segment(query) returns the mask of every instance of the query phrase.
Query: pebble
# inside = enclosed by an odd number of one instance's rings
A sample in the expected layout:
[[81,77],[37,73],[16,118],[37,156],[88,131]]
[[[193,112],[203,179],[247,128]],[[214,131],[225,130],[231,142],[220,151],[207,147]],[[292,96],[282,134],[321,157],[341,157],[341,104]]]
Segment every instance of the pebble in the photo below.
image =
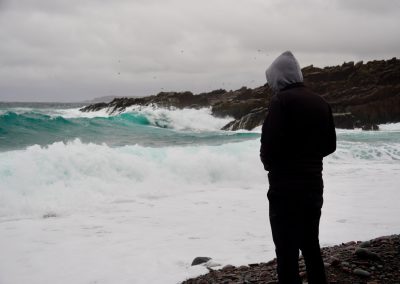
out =
[[340,259],[339,259],[336,257],[331,257],[330,259],[330,263],[332,266],[336,266],[340,264]]
[[191,266],[192,264],[192,266],[208,262],[208,261],[212,259],[209,257],[196,257],[192,262]]
[[[395,281],[400,279],[400,273],[398,264],[400,260],[398,252],[400,245],[400,235],[394,235],[389,239],[385,239],[371,240],[368,247],[368,243],[358,242],[354,245],[350,241],[350,245],[346,247],[339,245],[332,247],[322,249],[322,255],[327,269],[328,283],[333,284],[339,284],[346,280],[350,281],[344,283],[361,284],[379,284],[400,283]],[[207,274],[196,279],[189,280],[184,282],[186,284],[215,284],[219,283],[232,284],[262,284],[260,283],[278,284],[276,272],[276,261],[275,259],[266,263],[243,265],[236,268],[231,265],[226,265],[222,270],[212,270]],[[300,274],[305,282],[306,280],[304,268],[304,260],[300,257],[299,262]],[[374,252],[379,252],[380,262],[370,258],[379,255]],[[198,282],[203,279],[207,281]],[[383,244],[386,240],[387,244]]]
[[369,250],[365,248],[357,248],[355,251],[355,253],[358,257],[363,258],[376,260],[380,259],[380,256],[376,253],[372,252]]
[[358,268],[356,269],[354,269],[353,273],[356,275],[364,277],[370,277],[371,273],[365,270]]
[[229,265],[226,265],[221,269],[225,271],[231,270],[234,270],[235,268],[235,266],[228,264]]

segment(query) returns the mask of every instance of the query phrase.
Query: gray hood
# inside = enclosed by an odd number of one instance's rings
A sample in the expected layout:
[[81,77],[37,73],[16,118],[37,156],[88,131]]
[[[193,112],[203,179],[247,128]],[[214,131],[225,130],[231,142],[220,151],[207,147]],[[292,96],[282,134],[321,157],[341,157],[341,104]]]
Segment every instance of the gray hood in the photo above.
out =
[[272,90],[276,93],[292,83],[296,83],[303,82],[303,76],[298,62],[290,51],[286,51],[276,58],[266,71],[266,75],[267,81]]

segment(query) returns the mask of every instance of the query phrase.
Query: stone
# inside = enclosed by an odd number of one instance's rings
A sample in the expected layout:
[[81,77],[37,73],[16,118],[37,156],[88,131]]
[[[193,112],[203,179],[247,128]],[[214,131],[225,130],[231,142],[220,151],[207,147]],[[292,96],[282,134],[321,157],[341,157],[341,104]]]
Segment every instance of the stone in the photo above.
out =
[[363,277],[370,277],[371,275],[371,273],[365,270],[358,268],[356,269],[354,269],[353,274]]
[[208,261],[212,259],[209,257],[196,257],[192,262],[191,266],[192,266],[208,262]]
[[369,250],[365,248],[360,248],[360,247],[355,250],[355,254],[360,258],[376,260],[380,260],[380,256],[376,253],[372,252]]
[[379,130],[379,126],[375,124],[374,124],[366,123],[368,124],[364,124],[361,128],[363,129],[361,130],[368,131],[372,130],[376,131]]
[[343,261],[342,263],[341,261],[341,266],[345,267],[349,267],[350,265],[350,263],[345,261]]
[[230,122],[221,129],[224,130],[229,130],[234,131],[240,129],[251,130],[258,126],[262,125],[264,121],[267,114],[267,109],[263,108],[258,108],[240,118]]
[[340,259],[336,257],[332,257],[334,256],[330,257],[329,261],[330,261],[331,266],[338,266],[340,263]]
[[222,269],[224,271],[228,271],[236,269],[235,268],[235,266],[228,264],[229,265],[225,265]]
[[46,219],[49,218],[54,218],[59,216],[54,212],[49,212],[44,214],[43,214],[42,218]]

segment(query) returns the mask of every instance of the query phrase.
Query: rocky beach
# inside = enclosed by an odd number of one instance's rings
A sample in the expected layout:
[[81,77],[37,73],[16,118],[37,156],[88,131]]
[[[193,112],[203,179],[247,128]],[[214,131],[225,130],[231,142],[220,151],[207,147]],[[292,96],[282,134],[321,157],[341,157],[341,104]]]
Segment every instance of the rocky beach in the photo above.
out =
[[[219,90],[205,94],[179,93],[166,93],[140,98],[116,99],[112,102],[88,106],[84,112],[79,109],[83,106],[59,104],[0,104],[0,190],[0,238],[2,257],[0,261],[0,283],[155,283],[272,283],[276,282],[275,261],[264,263],[275,258],[274,247],[268,222],[267,177],[259,159],[260,127],[247,131],[225,131],[220,129],[252,128],[263,122],[271,95],[268,85],[253,89],[244,88],[234,91]],[[379,131],[363,131],[359,129],[337,129],[337,151],[324,160],[324,204],[320,230],[320,240],[331,283],[398,283],[399,237],[391,235],[400,233],[399,215],[400,123],[378,123],[382,121],[398,121],[398,59],[357,64],[347,63],[340,66],[321,69],[310,67],[303,69],[308,84],[329,100],[336,114],[337,126],[368,128],[367,122],[379,124]],[[211,264],[190,265],[196,256],[212,257]],[[348,69],[355,74],[340,80],[332,74],[343,74]],[[301,260],[301,273],[306,280],[304,265]],[[373,240],[369,242],[347,242],[352,240]],[[378,236],[391,236],[376,240]]]
[[[348,129],[361,128],[365,130],[378,130],[377,124],[400,122],[400,59],[393,58],[389,60],[376,60],[365,63],[361,61],[356,63],[352,62],[346,62],[341,65],[322,68],[315,67],[311,65],[302,69],[305,84],[311,89],[318,93],[331,104],[334,115],[336,128]],[[134,98],[117,98],[108,103],[98,103],[89,105],[81,109],[83,112],[96,111],[107,108],[110,113],[117,113],[123,111],[128,107],[137,105],[142,106],[147,106],[151,105],[168,108],[192,108],[196,109],[210,107],[215,117],[233,117],[232,121],[225,125],[222,129],[227,130],[245,129],[250,130],[262,124],[268,109],[269,100],[273,96],[267,84],[253,89],[245,87],[232,91],[221,89],[195,95],[191,92],[161,92],[156,95]]]
[[[333,284],[393,284],[400,283],[400,235],[393,235],[380,237],[369,241],[357,242],[353,241],[330,247],[322,248],[322,253],[325,264],[328,283]],[[237,267],[230,265],[225,265],[222,269],[208,268],[210,272],[208,274],[184,281],[182,284],[211,284],[230,283],[232,284],[259,283],[277,284],[276,265],[276,258],[266,263],[256,263]],[[301,256],[299,261],[300,273],[304,283],[307,283],[304,260]],[[206,265],[213,262],[209,261],[199,265]]]

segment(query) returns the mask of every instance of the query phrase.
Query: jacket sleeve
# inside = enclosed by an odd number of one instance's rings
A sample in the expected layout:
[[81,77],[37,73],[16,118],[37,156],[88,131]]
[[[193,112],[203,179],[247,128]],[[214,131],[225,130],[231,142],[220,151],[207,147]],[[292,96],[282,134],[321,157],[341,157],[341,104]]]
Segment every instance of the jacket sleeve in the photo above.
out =
[[264,166],[265,170],[269,171],[272,164],[276,158],[277,154],[279,150],[283,127],[283,114],[280,102],[276,95],[272,97],[268,111],[268,114],[263,124],[262,128],[261,141],[260,154],[260,158]]
[[337,142],[336,135],[334,121],[331,108],[329,106],[329,117],[328,128],[325,146],[323,155],[324,157],[327,156],[332,153],[335,152],[336,148],[336,140]]

